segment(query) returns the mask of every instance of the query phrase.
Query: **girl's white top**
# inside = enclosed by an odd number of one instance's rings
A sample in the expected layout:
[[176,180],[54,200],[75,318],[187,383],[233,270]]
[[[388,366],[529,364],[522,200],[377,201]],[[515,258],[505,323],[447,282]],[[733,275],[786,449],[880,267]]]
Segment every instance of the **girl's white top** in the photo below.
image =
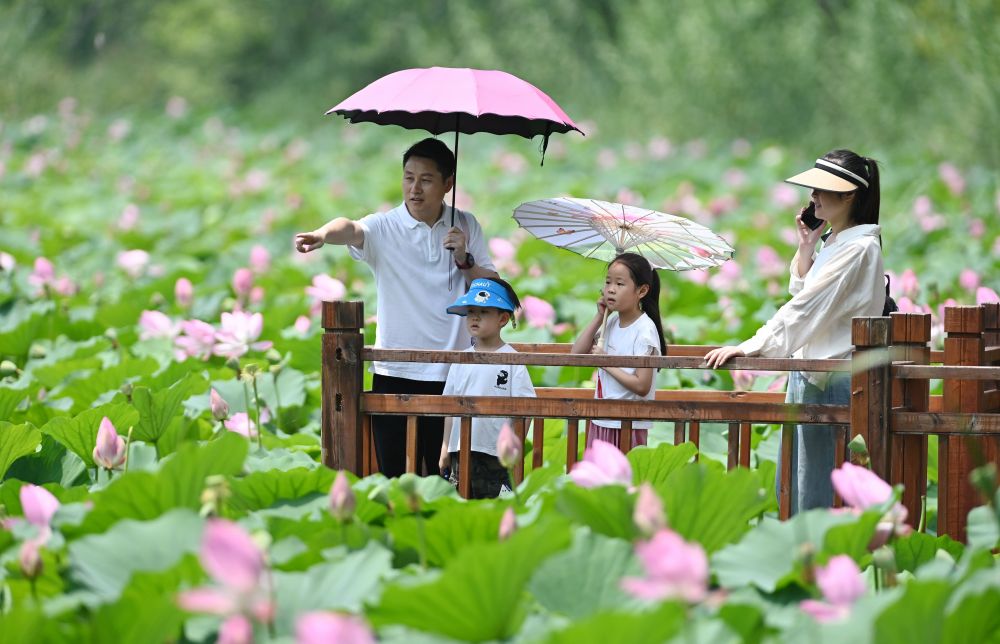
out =
[[[605,327],[606,342],[605,349],[608,355],[637,356],[660,355],[660,343],[655,325],[644,312],[631,325],[620,327],[618,312],[610,314]],[[640,396],[628,390],[604,369],[598,369],[598,376],[601,386],[602,398],[607,399],[634,400],[652,400],[655,396],[655,375],[649,391],[646,395]],[[604,427],[619,428],[622,424],[617,420],[593,420],[594,424]],[[647,429],[651,427],[651,421],[633,421],[633,429]],[[635,368],[623,367],[622,370],[630,374],[635,372]]]
[[[881,316],[885,300],[884,272],[878,225],[856,225],[828,238],[814,259],[814,263],[804,277],[798,276],[796,265],[792,262],[789,291],[793,296],[753,337],[738,346],[746,356],[797,357],[809,359],[848,358],[852,350],[851,321],[854,317]],[[805,377],[821,387],[825,384],[826,374],[809,374]]]

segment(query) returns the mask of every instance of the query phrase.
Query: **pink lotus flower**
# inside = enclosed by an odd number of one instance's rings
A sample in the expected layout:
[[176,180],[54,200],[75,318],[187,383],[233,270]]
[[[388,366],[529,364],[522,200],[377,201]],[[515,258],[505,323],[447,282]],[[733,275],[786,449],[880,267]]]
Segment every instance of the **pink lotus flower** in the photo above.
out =
[[783,208],[790,208],[798,204],[804,200],[802,196],[798,190],[785,183],[779,183],[772,188],[771,195],[772,202],[777,206]]
[[512,260],[516,257],[516,248],[509,240],[499,237],[493,237],[488,242],[490,253],[495,261],[500,262]]
[[210,407],[213,417],[217,420],[221,421],[226,420],[229,416],[230,409],[228,404],[220,394],[213,388],[210,389]]
[[313,315],[318,314],[322,306],[322,302],[328,301],[330,302],[342,300],[346,294],[346,288],[342,281],[325,274],[318,274],[313,277],[311,286],[306,287],[305,291],[307,295],[314,299],[310,311]]
[[354,513],[356,505],[356,499],[354,493],[346,476],[343,471],[338,471],[329,494],[329,504],[331,515],[338,521],[342,522],[346,521],[352,517]]
[[294,329],[301,335],[306,335],[309,331],[312,323],[310,318],[307,316],[301,315],[296,318],[294,325]]
[[594,440],[591,446],[585,450],[583,460],[577,463],[570,473],[571,479],[579,486],[589,488],[607,485],[619,485],[632,486],[632,471],[630,463],[623,453],[612,444],[599,440]]
[[76,283],[66,276],[60,276],[53,284],[53,290],[58,294],[67,297],[74,295],[78,291]]
[[200,320],[187,320],[180,323],[182,334],[174,339],[175,356],[178,361],[182,361],[188,357],[208,360],[215,350],[216,330],[212,325]]
[[242,311],[221,313],[221,330],[216,332],[215,336],[217,341],[214,351],[215,355],[224,356],[228,358],[238,358],[250,351],[265,351],[273,346],[271,341],[257,341],[262,331],[263,319],[259,312],[252,314]]
[[520,439],[512,429],[509,423],[505,422],[502,426],[497,441],[497,456],[501,464],[508,469],[514,467],[521,459],[523,447]]
[[913,207],[913,213],[919,218],[924,218],[933,214],[933,205],[931,199],[925,195],[920,195],[915,199]]
[[180,277],[175,284],[175,303],[182,308],[189,308],[193,301],[193,285],[191,281],[184,277]]
[[44,542],[38,539],[27,539],[22,544],[19,553],[19,566],[23,575],[32,580],[42,574],[43,564],[40,552],[40,548]]
[[499,525],[498,538],[500,541],[504,541],[511,537],[516,530],[516,516],[512,507],[508,507],[503,514]]
[[[225,429],[244,436],[247,438],[256,438],[258,431],[256,424],[246,412],[239,412],[234,414],[227,420],[223,422]],[[271,419],[268,410],[262,408],[260,422],[265,423]]]
[[46,257],[37,257],[34,262],[33,272],[28,277],[29,284],[41,288],[54,282],[54,266]]
[[265,296],[265,292],[263,288],[258,286],[254,286],[250,291],[249,300],[250,304],[255,306],[263,302]]
[[145,310],[140,314],[139,325],[141,329],[140,334],[140,339],[145,340],[163,338],[171,340],[176,337],[179,331],[178,325],[169,317],[160,311],[149,310]]
[[661,136],[651,138],[647,145],[647,150],[650,157],[655,160],[661,160],[666,158],[672,153],[672,145],[669,140]]
[[16,262],[13,256],[5,252],[0,251],[0,271],[7,272],[12,272],[16,266]]
[[833,622],[846,618],[850,613],[851,606],[865,593],[866,587],[859,568],[848,555],[839,555],[830,559],[826,566],[815,568],[816,581],[825,601],[807,600],[800,603],[801,608],[819,622]]
[[988,303],[994,303],[1000,301],[1000,297],[994,290],[987,287],[979,287],[976,291],[976,301],[977,305]]
[[[834,488],[847,505],[860,511],[885,504],[892,496],[892,487],[875,474],[866,468],[845,461],[841,467],[830,474]],[[896,503],[880,521],[872,540],[869,544],[869,549],[873,550],[884,544],[892,533],[903,537],[912,530],[905,522],[909,511],[902,504]]]
[[[228,616],[253,616],[259,623],[272,621],[274,609],[270,600],[266,580],[264,554],[242,527],[235,523],[221,519],[210,519],[205,528],[200,549],[199,558],[203,568],[218,586],[196,588],[178,593],[178,604],[186,611],[206,613]],[[229,626],[232,636],[244,632],[235,623]]]
[[978,239],[984,235],[986,231],[986,225],[982,219],[977,218],[970,221],[969,226],[969,233],[973,238]]
[[787,265],[772,247],[765,245],[757,249],[756,256],[756,261],[759,274],[764,277],[775,277],[782,276],[788,269]]
[[957,196],[961,195],[965,189],[965,181],[959,170],[953,164],[945,162],[940,164],[938,170],[941,178],[948,188],[952,195]]
[[371,630],[363,619],[355,616],[324,612],[312,612],[301,615],[296,621],[296,644],[374,644],[376,640]]
[[271,257],[267,248],[259,244],[252,246],[249,260],[251,269],[256,273],[264,273],[269,270]]
[[242,615],[232,615],[221,624],[218,635],[217,644],[253,644],[254,640],[253,633],[253,626],[250,620]]
[[754,374],[750,371],[746,370],[731,370],[730,374],[732,378],[735,389],[739,391],[751,391],[755,378]]
[[962,288],[969,291],[974,292],[979,285],[979,275],[974,270],[968,269],[963,269],[960,274],[959,279],[959,283]]
[[122,212],[117,223],[118,228],[124,231],[132,230],[138,222],[140,213],[139,208],[134,204],[130,203],[125,206]]
[[664,514],[662,501],[648,482],[644,482],[640,486],[633,512],[633,521],[643,535],[648,536],[653,535],[667,527],[666,519]]
[[118,254],[117,259],[117,265],[128,274],[131,278],[138,278],[144,271],[149,262],[150,258],[148,252],[138,249],[125,251]]
[[547,302],[534,296],[528,295],[522,301],[522,309],[528,325],[537,328],[544,328],[554,323],[556,315],[553,306]]
[[714,289],[724,292],[730,291],[737,287],[741,282],[742,276],[742,267],[734,260],[729,260],[721,265],[718,272],[709,279],[709,285]]
[[706,597],[709,572],[707,557],[699,544],[685,542],[678,534],[665,529],[658,532],[651,540],[637,543],[635,551],[645,570],[645,577],[639,578],[631,577],[621,580],[621,588],[636,597],[650,600],[679,599],[693,603],[701,601]]
[[25,518],[28,522],[47,533],[54,515],[61,505],[54,495],[43,487],[25,483],[20,489],[19,496]]
[[109,470],[119,467],[125,462],[127,454],[125,443],[109,419],[105,416],[101,421],[93,454],[93,459],[96,464]]
[[900,276],[898,285],[900,292],[903,296],[914,297],[919,293],[919,286],[918,279],[913,270],[908,268]]
[[232,287],[238,298],[242,300],[248,296],[253,286],[253,272],[248,268],[243,267],[235,270],[232,281]]

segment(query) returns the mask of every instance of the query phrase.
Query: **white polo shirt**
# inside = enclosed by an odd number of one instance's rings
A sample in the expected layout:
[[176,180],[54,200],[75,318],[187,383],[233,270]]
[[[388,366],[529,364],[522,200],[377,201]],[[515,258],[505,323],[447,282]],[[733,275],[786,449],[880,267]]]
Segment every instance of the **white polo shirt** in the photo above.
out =
[[[404,203],[387,212],[370,214],[359,221],[365,236],[363,248],[347,246],[351,257],[369,264],[375,278],[377,295],[375,348],[409,349],[464,350],[472,345],[462,317],[446,313],[446,308],[465,292],[465,277],[454,265],[452,254],[443,247],[443,240],[451,225],[451,207],[445,206],[441,217],[431,226],[412,218]],[[424,381],[446,381],[448,364],[374,362],[372,371],[378,374]],[[494,270],[482,229],[472,214],[457,210],[454,224],[466,232],[468,249],[478,265]]]

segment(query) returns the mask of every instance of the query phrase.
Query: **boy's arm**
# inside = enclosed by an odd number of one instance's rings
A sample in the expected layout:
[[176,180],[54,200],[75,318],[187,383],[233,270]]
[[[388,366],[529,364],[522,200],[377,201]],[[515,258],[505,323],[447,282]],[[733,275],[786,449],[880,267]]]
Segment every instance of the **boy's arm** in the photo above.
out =
[[359,222],[343,217],[332,220],[314,231],[296,234],[295,247],[301,253],[308,253],[321,247],[325,244],[342,245],[348,245],[363,249],[365,238],[364,229]]

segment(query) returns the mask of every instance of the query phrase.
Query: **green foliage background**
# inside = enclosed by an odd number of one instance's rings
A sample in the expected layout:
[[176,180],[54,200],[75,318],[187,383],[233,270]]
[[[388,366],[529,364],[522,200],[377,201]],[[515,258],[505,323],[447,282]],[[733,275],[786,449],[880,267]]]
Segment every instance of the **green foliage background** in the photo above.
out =
[[502,68],[541,86],[573,115],[625,134],[647,133],[726,140],[738,137],[828,149],[836,146],[879,150],[911,147],[962,162],[996,167],[1000,159],[1000,22],[996,0],[818,0],[795,2],[768,0],[629,0],[463,2],[459,1],[259,0],[77,0],[8,0],[0,5],[0,103],[7,118],[48,110],[65,95],[101,111],[161,105],[171,95],[183,96],[198,106],[252,108],[250,117],[271,121],[315,120],[323,109],[381,75],[400,68],[435,65]]

